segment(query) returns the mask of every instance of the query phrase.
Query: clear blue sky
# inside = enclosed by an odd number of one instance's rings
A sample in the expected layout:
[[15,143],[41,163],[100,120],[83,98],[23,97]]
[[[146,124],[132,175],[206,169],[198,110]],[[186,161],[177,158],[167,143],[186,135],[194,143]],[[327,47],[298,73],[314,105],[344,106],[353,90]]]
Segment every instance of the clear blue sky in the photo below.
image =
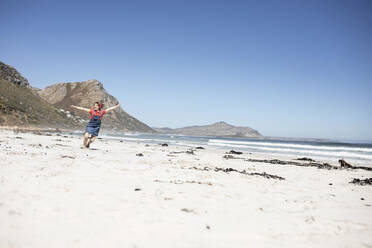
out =
[[59,82],[71,82],[97,79],[103,82],[105,88],[118,99],[127,112],[151,126],[178,127],[197,124],[201,125],[223,120],[235,125],[250,126],[269,136],[337,138],[372,140],[372,1],[367,0],[303,1],[218,1],[71,1],[31,1],[1,0],[0,21],[1,25],[0,60],[15,67],[27,78],[33,86],[41,88]]

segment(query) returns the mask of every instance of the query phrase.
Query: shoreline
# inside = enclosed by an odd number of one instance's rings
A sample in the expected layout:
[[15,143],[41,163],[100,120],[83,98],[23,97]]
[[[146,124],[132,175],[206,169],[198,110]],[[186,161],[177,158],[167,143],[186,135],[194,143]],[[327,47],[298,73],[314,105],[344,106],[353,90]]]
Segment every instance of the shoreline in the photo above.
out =
[[[253,154],[261,158],[265,158],[268,156],[272,156],[281,159],[287,159],[291,160],[302,157],[309,157],[318,161],[319,162],[324,162],[329,163],[334,165],[338,165],[338,160],[342,159],[342,160],[346,159],[342,156],[330,155],[331,156],[323,155],[318,155],[314,154],[312,155],[305,151],[305,154],[296,154],[296,152],[291,153],[271,152],[256,151],[254,152],[243,149],[244,153],[249,154]],[[32,127],[4,126],[0,126],[0,131],[11,131],[19,133],[30,133],[40,135],[46,133],[54,134],[58,133],[62,135],[72,135],[77,136],[84,133],[84,129],[68,129],[48,128]],[[121,140],[129,142],[135,142],[146,143],[146,139],[140,140],[130,140],[131,137],[125,137],[125,135],[167,135],[171,136],[174,134],[152,133],[124,132],[107,132],[107,130],[101,130],[100,135],[97,139],[102,139],[103,136],[105,139],[114,140]],[[369,159],[346,158],[347,161],[358,166],[372,166],[372,161]],[[221,150],[230,150],[239,149],[238,147],[230,146],[229,145],[223,146],[204,144],[210,148]],[[218,139],[222,138],[230,138],[228,137],[220,137],[198,136],[189,136],[197,138],[199,137],[206,138],[214,138]],[[192,148],[194,145],[190,144],[179,145],[179,146],[188,147]],[[249,139],[257,140],[256,138],[240,138],[251,140]],[[295,141],[293,140],[283,140],[286,141]],[[116,137],[111,135],[119,135]],[[238,139],[236,138],[232,138],[233,140]],[[153,142],[147,142],[150,143],[155,143]]]
[[[217,149],[209,147],[205,149],[193,149],[192,154],[187,147],[172,145],[166,146],[136,142],[102,139],[97,139],[89,149],[80,149],[82,137],[65,134],[35,134],[31,132],[0,131],[0,247],[7,247],[150,247],[245,247],[249,244],[258,247],[312,247],[316,246],[339,247],[362,247],[372,244],[372,224],[371,205],[372,185],[349,183],[354,180],[372,178],[372,172],[359,169],[331,169],[271,163],[257,160],[276,160],[278,156],[254,154],[230,155],[240,159],[224,158],[231,149]],[[293,162],[297,160],[287,158]]]
[[[319,162],[329,163],[333,165],[338,165],[340,159],[345,160],[344,156],[328,155],[321,155],[311,154],[305,151],[304,154],[296,154],[296,152],[283,153],[279,152],[269,152],[257,151],[253,152],[242,149],[245,154],[254,154],[254,155],[264,159],[268,156],[272,156],[279,159],[290,160],[295,160],[302,157],[308,157],[313,159]],[[0,131],[12,131],[18,133],[30,133],[34,134],[39,135],[46,133],[53,134],[59,133],[61,135],[73,135],[77,137],[81,134],[82,136],[84,131],[83,129],[64,129],[52,128],[30,127],[8,126],[0,126]],[[129,142],[135,142],[146,143],[146,139],[140,140],[128,140],[132,137],[125,137],[125,135],[168,135],[170,136],[174,134],[152,133],[124,132],[119,132],[113,133],[106,130],[101,130],[100,135],[97,139],[102,139],[103,136],[105,139],[114,140],[121,140]],[[356,158],[346,158],[346,161],[351,163],[357,166],[363,166],[372,167],[372,160],[364,158],[360,159]],[[228,150],[232,150],[236,149],[239,150],[239,148],[227,145],[228,146],[221,146],[215,145],[205,144],[209,149]],[[229,138],[227,137],[220,137],[198,136],[190,136],[196,138],[200,137],[205,138],[217,138],[215,139],[224,138]],[[189,147],[191,148],[195,146],[196,145],[189,144],[180,145],[178,146]],[[113,135],[118,135],[118,137],[112,136]],[[249,138],[241,138],[244,139],[251,139]],[[257,138],[251,138],[255,140]],[[290,140],[284,140],[287,141],[292,141]],[[150,143],[155,143],[153,142],[147,142]],[[233,138],[234,140],[237,138]]]

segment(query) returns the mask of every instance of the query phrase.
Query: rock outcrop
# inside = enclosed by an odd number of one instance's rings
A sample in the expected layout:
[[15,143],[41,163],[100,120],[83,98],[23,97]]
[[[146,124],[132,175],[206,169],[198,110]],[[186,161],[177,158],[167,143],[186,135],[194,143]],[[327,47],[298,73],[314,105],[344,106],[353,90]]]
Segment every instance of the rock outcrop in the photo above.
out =
[[13,67],[0,62],[0,126],[14,127],[15,126],[21,127],[54,128],[61,128],[65,129],[78,128],[82,124],[70,118],[64,113],[60,111],[53,106],[42,99],[34,92],[27,79],[25,78]]
[[0,126],[15,127],[13,126],[24,127],[53,128],[68,129],[82,128],[80,123],[70,118],[64,113],[60,111],[53,106],[34,94],[31,88],[18,86],[16,84],[0,79]]
[[30,87],[30,85],[27,79],[22,76],[15,68],[0,61],[0,78],[1,80],[9,82],[19,86],[28,87]]
[[[95,102],[102,101],[106,108],[116,105],[118,103],[117,99],[108,93],[104,88],[101,82],[94,80],[87,80],[89,81],[66,83],[61,83],[55,84],[37,92],[41,98],[61,110],[69,114],[74,118],[89,120],[89,113],[71,108],[71,105],[82,106],[80,107],[91,108]],[[136,119],[127,113],[120,108],[106,114],[102,123],[102,129],[113,131],[128,131],[151,132],[156,132],[145,124]]]
[[[74,83],[61,83],[50,86],[43,90],[31,87],[27,79],[22,76],[15,68],[4,63],[0,62],[0,126],[39,127],[71,129],[75,129],[82,130],[90,118],[88,113],[71,108],[71,104],[89,108],[97,101],[103,101],[106,107],[114,106],[119,102],[105,90],[100,82],[96,80]],[[102,129],[110,129],[110,131],[125,131],[156,132],[145,124],[139,121],[125,112],[121,108],[108,113],[105,117],[102,125]]]
[[195,136],[209,136],[230,137],[241,137],[248,138],[263,137],[258,131],[253,129],[249,127],[240,127],[231,125],[225,122],[218,122],[210,125],[198,126],[192,126],[174,129],[168,128],[154,128],[157,132],[171,134],[179,134]]

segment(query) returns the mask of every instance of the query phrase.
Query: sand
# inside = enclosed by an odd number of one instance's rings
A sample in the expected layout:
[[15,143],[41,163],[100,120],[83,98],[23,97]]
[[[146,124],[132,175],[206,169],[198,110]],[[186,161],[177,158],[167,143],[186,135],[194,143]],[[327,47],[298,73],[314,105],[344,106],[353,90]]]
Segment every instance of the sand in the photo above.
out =
[[[101,139],[92,144],[91,149],[80,149],[82,137],[54,134],[50,136],[0,130],[0,247],[90,247],[277,247],[372,247],[372,185],[361,186],[348,183],[355,178],[372,178],[372,172],[364,170],[330,170],[288,165],[279,165],[223,158],[227,150],[210,148],[195,150],[193,154],[184,153],[189,147],[173,146],[164,147],[159,145],[115,140]],[[252,174],[264,172],[281,177],[286,180],[272,179]],[[223,168],[233,168],[247,173],[215,171],[214,167]],[[262,154],[233,155],[244,158],[262,158]],[[266,160],[279,157],[266,155]],[[286,157],[289,161],[295,157]]]

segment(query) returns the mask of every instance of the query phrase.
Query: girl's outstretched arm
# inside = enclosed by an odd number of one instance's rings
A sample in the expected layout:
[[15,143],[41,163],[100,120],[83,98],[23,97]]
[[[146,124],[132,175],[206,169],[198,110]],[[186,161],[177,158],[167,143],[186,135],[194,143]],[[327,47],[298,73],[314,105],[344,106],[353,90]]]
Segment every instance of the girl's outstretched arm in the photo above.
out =
[[76,109],[88,112],[90,112],[90,109],[85,108],[76,106],[74,105],[72,105],[70,106]]
[[108,112],[117,108],[121,106],[120,105],[119,103],[118,105],[111,107],[107,109],[106,108],[106,112]]

